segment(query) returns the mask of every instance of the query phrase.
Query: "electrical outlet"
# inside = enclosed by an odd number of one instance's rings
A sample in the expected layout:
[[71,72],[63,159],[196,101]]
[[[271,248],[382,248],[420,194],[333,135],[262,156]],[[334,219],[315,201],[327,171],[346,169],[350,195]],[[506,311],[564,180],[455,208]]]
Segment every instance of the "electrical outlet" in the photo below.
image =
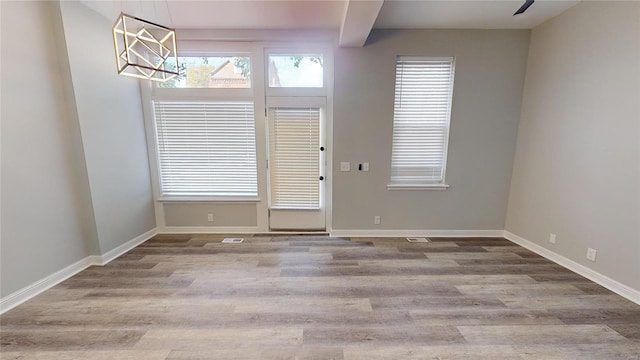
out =
[[597,250],[592,248],[588,248],[586,256],[587,259],[594,262],[596,261]]
[[552,233],[550,233],[549,238],[549,242],[553,244],[557,243],[556,242],[556,234]]
[[369,170],[369,162],[366,162],[362,163],[362,171],[368,172]]
[[341,162],[340,165],[340,170],[344,172],[346,172],[350,171],[350,163],[348,162]]
[[375,225],[379,225],[381,222],[381,217],[379,216],[374,216],[374,223]]
[[210,212],[207,216],[208,223],[209,222],[213,222],[213,214],[211,213]]

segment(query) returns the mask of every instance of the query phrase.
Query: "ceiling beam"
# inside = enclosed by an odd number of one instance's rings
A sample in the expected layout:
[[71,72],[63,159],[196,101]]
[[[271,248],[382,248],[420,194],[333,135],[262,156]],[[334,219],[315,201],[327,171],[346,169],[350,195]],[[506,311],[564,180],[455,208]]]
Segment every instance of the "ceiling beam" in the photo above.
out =
[[363,47],[368,36],[371,31],[383,4],[384,0],[347,0],[347,5],[344,18],[341,26],[339,44],[342,47]]

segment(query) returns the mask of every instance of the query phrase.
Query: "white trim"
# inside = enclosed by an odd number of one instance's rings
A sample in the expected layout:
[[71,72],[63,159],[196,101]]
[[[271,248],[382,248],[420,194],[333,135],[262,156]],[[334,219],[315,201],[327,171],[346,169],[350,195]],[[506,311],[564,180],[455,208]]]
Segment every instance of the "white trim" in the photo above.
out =
[[260,233],[265,232],[260,230],[257,226],[244,226],[246,227],[238,226],[220,226],[216,227],[200,226],[202,227],[194,226],[166,226],[157,233],[162,234],[249,234]]
[[258,190],[258,194],[262,200],[256,204],[257,218],[257,229],[264,231],[268,231],[269,227],[268,206],[268,174],[267,161],[268,157],[267,150],[267,131],[266,96],[264,85],[265,70],[263,58],[264,50],[264,45],[259,42],[251,42],[252,87],[254,91],[255,113],[255,131],[256,151]]
[[157,228],[154,228],[138,236],[115,248],[97,257],[99,259],[99,263],[96,265],[105,265],[122,255],[153,237],[158,234]]
[[[404,56],[400,55],[396,57],[395,70],[396,74],[394,96],[393,128],[392,141],[392,151],[390,184],[387,186],[388,190],[445,190],[449,187],[446,184],[446,175],[451,127],[451,115],[455,77],[455,57]],[[413,71],[418,68],[411,70],[406,74],[410,79],[406,89],[403,89],[403,80],[405,73],[405,62],[416,62],[420,63],[419,67],[426,66],[424,69],[428,69],[431,67],[426,63],[441,62],[446,62],[451,64],[450,71],[449,85],[447,97],[446,121],[445,125],[439,124],[446,132],[442,146],[441,178],[437,184],[430,183],[410,184],[402,184],[403,176],[394,175],[394,168],[398,168],[399,164],[394,164],[394,159],[396,156],[397,147],[408,139],[399,140],[396,133],[396,128],[400,128],[400,124],[406,121],[405,115],[400,115],[403,111],[403,106],[399,106],[398,96],[402,97],[406,90],[408,96],[411,97],[410,93],[419,90],[411,82],[417,80]],[[438,185],[446,187],[434,188],[430,189],[424,188],[425,185]],[[424,125],[430,128],[439,125],[429,121]],[[427,82],[422,84],[430,88],[429,79],[421,79]],[[394,188],[399,185],[407,185],[404,189],[399,187]],[[409,100],[412,105],[416,105],[413,100]],[[415,114],[410,115],[404,114],[413,118]],[[433,89],[428,90],[422,89],[425,91],[432,91]],[[413,99],[419,102],[423,100]],[[396,143],[397,139],[400,143]]]
[[326,108],[327,100],[326,96],[322,95],[323,96],[285,96],[287,97],[279,96],[270,96],[266,98],[266,108],[279,107],[291,107],[298,108],[315,107]]
[[[261,231],[256,227],[237,228],[225,227],[169,227],[157,234],[169,234],[167,235],[176,234],[213,234],[246,235],[290,235],[294,234],[317,235],[325,235],[330,236],[327,231],[319,230],[314,230],[308,231],[302,230],[298,231],[294,230],[275,230]],[[243,231],[230,231],[235,229]],[[202,230],[206,228],[206,231]]]
[[293,230],[281,231],[261,231],[256,227],[181,227],[177,226],[173,227],[169,226],[159,231],[158,234],[257,234],[296,234],[300,233],[311,234],[315,233],[324,234],[328,234],[333,237],[476,237],[481,238],[494,237],[503,238],[503,230],[378,230],[372,229],[356,230],[348,229],[346,230],[336,229],[332,231],[297,231]]
[[220,197],[216,198],[204,197],[178,197],[162,196],[156,200],[162,203],[185,203],[189,204],[196,203],[204,203],[227,204],[257,203],[258,203],[262,200],[258,197],[226,197],[228,198]]
[[151,94],[153,101],[183,101],[210,101],[214,97],[216,101],[240,101],[252,99],[252,88],[169,88],[152,87]]
[[388,184],[387,187],[388,190],[447,190],[450,186],[447,184],[421,184],[423,185],[418,184],[414,185],[406,184]]
[[62,269],[0,299],[0,314],[4,313],[27,301],[36,296],[91,266],[102,266],[106,264],[154,236],[158,233],[156,227],[111,250],[102,255],[90,255]]
[[[412,237],[416,236],[433,237],[503,237],[560,265],[587,278],[635,303],[640,304],[640,291],[632,288],[595,271],[510,232],[505,230],[377,230],[373,229],[353,230],[345,230],[338,229],[331,231],[330,236],[337,237],[341,236],[362,237]],[[156,227],[101,255],[90,255],[5,297],[0,299],[0,315],[25,302],[87,268],[93,265],[103,266],[125,253],[158,234],[185,234],[220,233],[244,233],[248,234],[263,233],[256,227],[167,227],[159,231]],[[298,232],[269,232],[269,234],[286,234]]]
[[34,297],[76,274],[90,266],[97,265],[100,261],[100,256],[88,256],[31,284],[0,299],[0,314],[4,313]]
[[640,304],[640,291],[632,288],[608,277],[600,273],[585,266],[532,242],[510,232],[505,229],[503,237],[558,264],[618,294],[635,303]]
[[503,237],[503,230],[429,230],[425,229],[407,230],[392,230],[364,229],[360,230],[344,229],[334,229],[330,232],[331,236],[360,237]]

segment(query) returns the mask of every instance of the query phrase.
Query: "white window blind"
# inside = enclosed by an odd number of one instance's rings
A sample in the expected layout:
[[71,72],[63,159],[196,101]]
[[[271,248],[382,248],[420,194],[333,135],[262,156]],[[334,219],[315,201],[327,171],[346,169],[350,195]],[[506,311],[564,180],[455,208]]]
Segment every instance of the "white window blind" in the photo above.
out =
[[320,170],[320,108],[290,108],[276,107],[269,109],[270,137],[269,154],[271,198],[271,207],[275,209],[320,209],[320,186],[319,182]]
[[242,197],[257,197],[256,151],[254,121],[254,101],[154,101],[154,108],[157,136],[161,191],[163,196]]
[[454,63],[452,58],[432,58],[398,57],[396,65],[396,74],[393,129],[391,175],[390,186],[422,186],[444,184],[452,92],[453,87]]

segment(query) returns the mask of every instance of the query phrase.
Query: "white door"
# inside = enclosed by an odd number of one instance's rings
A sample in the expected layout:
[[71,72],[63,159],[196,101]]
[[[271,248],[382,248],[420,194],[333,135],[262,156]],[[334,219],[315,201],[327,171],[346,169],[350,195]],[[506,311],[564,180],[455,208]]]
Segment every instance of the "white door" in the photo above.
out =
[[271,230],[325,230],[325,206],[324,195],[325,173],[324,122],[325,98],[268,98],[267,102],[268,136],[269,155],[268,159],[269,179],[269,222]]

